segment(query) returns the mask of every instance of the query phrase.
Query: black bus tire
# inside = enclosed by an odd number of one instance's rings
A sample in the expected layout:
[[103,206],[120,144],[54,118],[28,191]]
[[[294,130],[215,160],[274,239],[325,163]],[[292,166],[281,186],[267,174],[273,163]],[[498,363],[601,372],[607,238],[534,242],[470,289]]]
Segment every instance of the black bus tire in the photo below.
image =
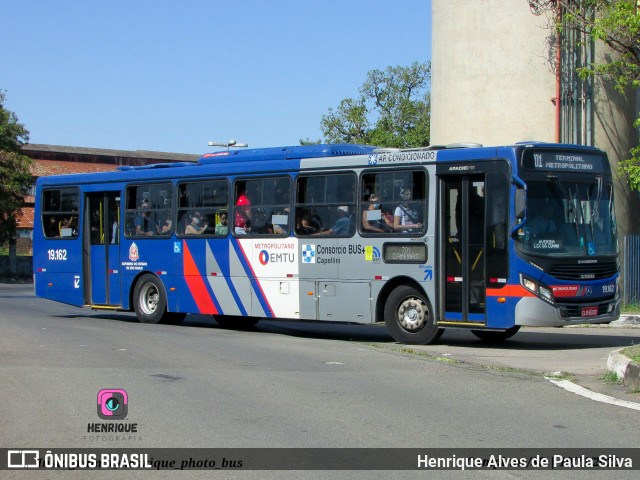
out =
[[393,338],[400,343],[409,344],[428,344],[437,340],[444,333],[434,322],[431,306],[425,296],[412,287],[404,285],[396,288],[389,296],[385,304],[384,313],[385,323]]
[[494,342],[498,342],[506,340],[510,338],[518,332],[521,326],[517,325],[503,331],[476,330],[472,330],[472,333],[478,338],[485,341]]
[[151,274],[144,274],[137,282],[134,291],[133,297],[134,309],[138,319],[142,323],[149,323],[153,324],[160,323],[166,314],[167,299],[165,290],[160,280],[155,276]]

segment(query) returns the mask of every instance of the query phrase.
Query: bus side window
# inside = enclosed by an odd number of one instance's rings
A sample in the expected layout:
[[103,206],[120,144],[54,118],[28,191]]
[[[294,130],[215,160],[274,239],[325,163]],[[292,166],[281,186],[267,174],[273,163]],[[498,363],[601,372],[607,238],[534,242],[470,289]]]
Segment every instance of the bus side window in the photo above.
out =
[[63,188],[59,189],[44,190],[42,194],[42,230],[46,238],[62,238],[73,239],[78,237],[79,192],[78,188]]
[[347,237],[352,236],[355,230],[356,212],[356,177],[351,174],[333,174],[302,176],[297,178],[297,195],[295,209],[295,231],[297,235],[321,235]]
[[426,204],[427,194],[426,173],[422,171],[401,170],[397,171],[373,172],[364,174],[362,180],[359,227],[362,233],[369,235],[410,234],[418,234],[424,232],[426,225]]
[[220,235],[215,228],[218,220],[217,211],[228,211],[229,201],[229,185],[227,179],[207,179],[200,181],[191,181],[178,184],[177,224],[175,228],[177,236],[203,236]]

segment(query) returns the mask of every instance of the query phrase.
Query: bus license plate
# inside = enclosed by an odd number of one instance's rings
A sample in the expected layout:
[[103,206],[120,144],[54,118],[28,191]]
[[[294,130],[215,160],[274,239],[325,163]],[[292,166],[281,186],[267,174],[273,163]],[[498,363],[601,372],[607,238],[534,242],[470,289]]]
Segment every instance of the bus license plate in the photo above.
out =
[[592,306],[588,307],[582,307],[581,312],[581,316],[584,317],[588,317],[597,316],[598,314],[598,307],[596,306]]

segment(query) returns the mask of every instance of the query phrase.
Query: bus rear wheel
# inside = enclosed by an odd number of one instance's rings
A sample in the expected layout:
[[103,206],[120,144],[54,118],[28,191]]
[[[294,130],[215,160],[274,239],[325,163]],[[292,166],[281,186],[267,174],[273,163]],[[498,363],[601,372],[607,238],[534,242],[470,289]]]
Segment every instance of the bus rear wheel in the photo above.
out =
[[156,276],[149,274],[145,274],[137,281],[134,291],[134,309],[138,319],[142,323],[150,323],[154,324],[159,323],[178,324],[182,322],[186,314],[166,311],[167,303],[167,299],[165,290],[161,282]]
[[428,344],[438,339],[444,331],[433,324],[433,316],[431,306],[425,297],[413,287],[404,285],[393,290],[386,301],[384,312],[385,323],[391,334],[396,341],[407,344]]
[[487,341],[492,341],[497,342],[506,340],[510,338],[518,332],[521,326],[517,325],[515,326],[503,331],[474,330],[471,331],[475,336],[482,340]]

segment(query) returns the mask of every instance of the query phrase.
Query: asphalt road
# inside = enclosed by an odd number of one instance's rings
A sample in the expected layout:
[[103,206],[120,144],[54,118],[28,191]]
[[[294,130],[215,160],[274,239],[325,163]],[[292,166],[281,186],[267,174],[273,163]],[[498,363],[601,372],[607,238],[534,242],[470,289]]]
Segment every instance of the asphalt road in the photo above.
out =
[[[34,298],[30,285],[0,285],[0,391],[2,447],[80,448],[155,447],[391,447],[412,448],[461,447],[600,448],[638,447],[640,413],[592,401],[558,388],[539,375],[527,373],[535,365],[550,365],[550,371],[584,368],[584,372],[604,371],[608,350],[640,340],[638,329],[624,335],[613,329],[523,331],[503,348],[484,344],[465,332],[446,333],[438,345],[405,349],[394,342],[383,327],[336,325],[326,329],[317,324],[266,322],[249,331],[224,330],[208,317],[190,316],[184,326],[140,325],[131,314],[95,312]],[[129,396],[128,422],[138,423],[138,433],[123,440],[87,432],[88,424],[101,421],[96,412],[96,393],[105,388],[125,389]],[[241,478],[328,478],[327,472],[302,472],[279,476],[272,472],[234,472]],[[504,471],[500,472],[465,472],[458,478],[526,478],[542,472]],[[602,472],[553,472],[555,478],[601,478]],[[229,478],[228,472],[193,472],[192,478]],[[408,478],[425,472],[385,472],[377,478]],[[344,478],[372,478],[372,472],[341,472]],[[126,478],[161,478],[167,471],[151,477],[140,471]],[[429,478],[449,478],[452,472],[429,472]],[[637,472],[615,472],[616,478],[636,478]],[[503,362],[513,368],[486,368]],[[77,478],[102,478],[86,472]]]

